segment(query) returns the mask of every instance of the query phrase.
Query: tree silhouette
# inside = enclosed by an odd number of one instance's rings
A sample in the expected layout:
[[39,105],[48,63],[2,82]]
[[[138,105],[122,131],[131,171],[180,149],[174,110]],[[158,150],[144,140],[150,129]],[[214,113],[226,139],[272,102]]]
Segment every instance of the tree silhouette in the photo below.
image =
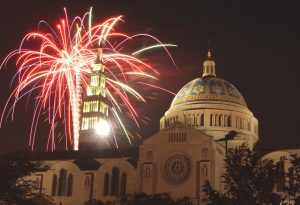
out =
[[300,158],[296,155],[291,155],[291,159],[290,162],[291,166],[290,166],[286,175],[287,175],[287,182],[286,190],[291,199],[294,200],[295,204],[296,205],[300,205]]
[[225,187],[225,192],[223,193],[213,189],[208,182],[204,185],[203,189],[209,197],[206,200],[208,204],[214,205],[215,204],[232,204],[236,205],[240,204],[247,205],[258,205],[263,204],[267,205],[270,204],[274,205],[278,204],[282,201],[281,196],[273,192],[274,187],[276,180],[276,166],[272,160],[268,159],[264,159],[262,160],[256,157],[254,152],[252,151],[244,145],[240,146],[240,147],[229,149],[225,160],[225,171],[222,176]]
[[187,197],[180,199],[175,200],[171,198],[169,194],[168,193],[164,193],[149,195],[145,193],[134,193],[136,194],[132,194],[126,195],[121,197],[120,202],[121,205],[183,205],[187,204],[188,199]]
[[37,191],[39,188],[35,186],[34,182],[26,178],[26,176],[29,176],[32,172],[36,172],[46,170],[47,168],[42,162],[34,159],[31,154],[23,151],[13,152],[1,156],[0,159],[0,201],[4,204],[13,204],[11,203],[20,204],[35,204],[34,200],[35,201],[44,201],[41,203],[46,204],[45,201],[48,201],[46,196],[44,196],[39,192]]

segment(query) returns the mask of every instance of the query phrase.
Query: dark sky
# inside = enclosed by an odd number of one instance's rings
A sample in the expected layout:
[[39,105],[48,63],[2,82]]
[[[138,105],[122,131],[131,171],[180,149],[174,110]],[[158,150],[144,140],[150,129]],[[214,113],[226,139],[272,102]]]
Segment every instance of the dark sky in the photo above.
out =
[[[93,1],[79,0],[65,1],[61,0],[41,1],[30,0],[24,1],[11,0],[2,2],[0,9],[0,21],[1,25],[0,40],[0,61],[11,51],[17,48],[23,36],[30,31],[37,30],[38,22],[42,19],[53,25],[64,15],[63,7],[67,8],[70,17],[80,16],[92,6],[94,10],[94,22],[99,22],[112,16],[123,15],[126,22],[119,27],[121,31],[129,33],[148,33],[157,37],[163,42],[177,44],[178,48],[169,49],[178,65],[179,71],[171,64],[164,52],[159,51],[147,56],[158,65],[157,69],[161,72],[161,85],[175,93],[189,81],[201,75],[203,61],[206,55],[209,37],[211,41],[213,54],[216,64],[217,76],[227,80],[237,87],[246,100],[249,108],[260,122],[260,140],[258,144],[258,148],[291,148],[300,147],[300,108],[300,82],[299,78],[300,70],[300,11],[296,1],[186,1],[167,0],[147,1],[137,0],[125,1],[101,0]],[[0,131],[0,153],[25,147],[28,139],[29,122],[31,121],[31,113],[26,111],[25,101],[17,106],[15,121],[6,124]],[[162,94],[155,101],[149,102],[149,107],[142,106],[142,112],[152,119],[150,124],[142,126],[141,133],[145,138],[158,130],[159,119],[171,104],[172,95]],[[0,71],[0,108],[2,109],[11,89],[9,85],[16,68],[13,63],[8,65]]]

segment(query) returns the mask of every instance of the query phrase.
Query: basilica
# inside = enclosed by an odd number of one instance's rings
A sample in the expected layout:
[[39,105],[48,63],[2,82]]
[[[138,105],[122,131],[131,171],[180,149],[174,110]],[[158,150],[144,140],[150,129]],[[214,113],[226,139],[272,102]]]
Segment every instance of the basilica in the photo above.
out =
[[[244,98],[237,88],[229,82],[218,77],[215,63],[210,52],[203,64],[203,72],[181,88],[170,104],[170,108],[162,115],[159,124],[160,129],[153,135],[148,137],[136,148],[99,151],[88,154],[79,150],[91,150],[97,139],[94,132],[98,125],[105,129],[105,120],[108,114],[108,106],[105,91],[105,80],[104,67],[99,56],[92,67],[89,87],[83,102],[80,137],[78,142],[79,152],[45,155],[43,159],[50,169],[44,172],[35,173],[31,176],[40,190],[53,198],[55,204],[60,205],[83,204],[89,200],[94,199],[109,202],[116,203],[121,195],[143,192],[148,194],[167,193],[173,198],[181,198],[186,197],[190,199],[189,204],[198,205],[204,204],[205,195],[201,188],[207,179],[215,189],[223,191],[222,177],[224,160],[228,148],[246,144],[251,150],[259,139],[259,123],[249,108]],[[283,155],[288,155],[289,151],[268,153],[267,157],[276,159]]]

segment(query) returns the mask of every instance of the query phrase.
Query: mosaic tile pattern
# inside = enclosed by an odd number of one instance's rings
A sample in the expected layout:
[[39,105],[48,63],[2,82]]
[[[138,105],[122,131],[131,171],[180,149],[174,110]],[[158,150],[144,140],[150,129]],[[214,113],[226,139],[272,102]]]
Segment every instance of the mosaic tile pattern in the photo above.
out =
[[202,101],[211,101],[228,102],[238,104],[247,107],[247,105],[242,95],[233,85],[226,81],[222,79],[214,77],[210,77],[206,78],[199,78],[195,79],[184,86],[178,93],[175,97],[171,105],[171,107],[173,106]]

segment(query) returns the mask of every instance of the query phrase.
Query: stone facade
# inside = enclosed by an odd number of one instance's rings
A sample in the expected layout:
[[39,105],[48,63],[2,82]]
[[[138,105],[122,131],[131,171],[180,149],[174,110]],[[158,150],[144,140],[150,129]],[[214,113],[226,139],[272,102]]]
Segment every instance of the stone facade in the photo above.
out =
[[[190,197],[190,204],[199,205],[205,203],[201,200],[206,198],[201,188],[207,179],[215,189],[222,190],[221,176],[223,172],[224,159],[226,152],[226,148],[235,146],[245,143],[252,149],[258,138],[258,122],[247,106],[243,97],[235,87],[228,82],[215,76],[215,62],[209,59],[204,62],[204,72],[203,76],[192,81],[182,88],[175,97],[170,108],[162,117],[160,121],[160,131],[144,140],[134,155],[124,151],[121,155],[119,150],[114,150],[112,154],[99,150],[98,154],[83,157],[84,153],[79,151],[67,157],[62,157],[44,159],[50,168],[47,172],[35,173],[31,176],[41,190],[53,197],[55,204],[60,205],[82,204],[91,199],[96,199],[106,202],[117,202],[121,195],[139,192],[144,192],[148,194],[168,193],[174,198]],[[228,142],[228,147],[225,144],[225,136],[231,131],[235,131],[235,137]]]
[[162,193],[170,193],[173,198],[181,198],[188,196],[189,198],[198,200],[204,197],[202,189],[205,180],[209,180],[216,189],[221,189],[220,173],[222,172],[223,159],[225,151],[223,147],[214,141],[213,137],[205,134],[189,127],[186,127],[180,123],[176,123],[162,131],[157,133],[150,138],[146,139],[140,147],[140,151],[138,167],[141,171],[140,182],[141,191],[149,194]]
[[31,176],[44,193],[52,197],[56,205],[83,204],[90,199],[97,199],[103,201],[115,201],[124,194],[143,192],[149,194],[164,193],[168,193],[174,198],[178,198],[189,197],[194,204],[202,204],[201,201],[205,196],[201,189],[206,179],[217,189],[222,190],[221,176],[225,151],[224,146],[216,142],[213,137],[208,135],[193,128],[184,126],[182,123],[178,122],[146,139],[139,147],[138,156],[122,157],[101,157],[78,159],[80,156],[79,152],[75,155],[62,160],[45,160],[46,164],[51,168],[47,171],[42,173],[35,173]]

